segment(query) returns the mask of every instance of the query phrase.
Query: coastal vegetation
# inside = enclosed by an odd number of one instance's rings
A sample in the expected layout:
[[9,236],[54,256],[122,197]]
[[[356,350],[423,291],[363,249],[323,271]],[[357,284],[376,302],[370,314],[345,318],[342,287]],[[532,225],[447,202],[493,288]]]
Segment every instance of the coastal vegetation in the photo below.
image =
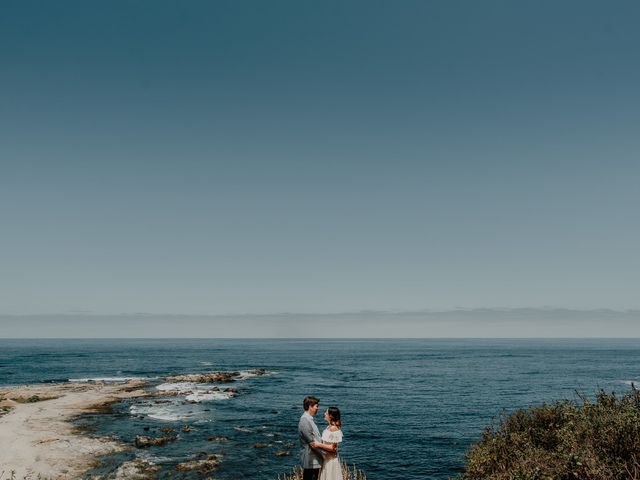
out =
[[578,393],[579,401],[564,400],[516,411],[500,418],[497,424],[486,429],[477,443],[471,447],[467,454],[467,463],[461,480],[571,480],[619,480],[640,479],[640,392],[634,388],[632,392],[621,395],[600,391],[592,400]]
[[[342,467],[343,480],[366,480],[366,476],[364,472],[360,470],[354,465],[350,466],[343,462]],[[294,468],[292,472],[288,474],[280,475],[277,478],[277,480],[302,480],[302,468]]]
[[[17,404],[25,404],[32,403],[59,398],[59,396],[45,396],[41,395],[21,396],[14,397],[8,398],[4,395],[0,395],[0,417],[12,411]],[[3,478],[0,476],[0,480]]]
[[19,403],[36,403],[42,401],[50,400],[60,398],[59,396],[48,396],[32,395],[28,397],[19,397],[11,398],[12,401]]

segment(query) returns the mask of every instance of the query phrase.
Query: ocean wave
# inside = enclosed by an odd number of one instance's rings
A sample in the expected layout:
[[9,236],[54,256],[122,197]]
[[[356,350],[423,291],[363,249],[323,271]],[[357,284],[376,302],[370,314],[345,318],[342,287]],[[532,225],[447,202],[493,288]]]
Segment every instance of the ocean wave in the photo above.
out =
[[170,421],[174,422],[183,421],[190,419],[193,415],[181,415],[176,413],[164,412],[160,412],[156,413],[151,413],[146,416],[152,419],[163,421]]
[[252,433],[255,431],[250,427],[241,426],[237,426],[233,429],[239,432],[248,433]]
[[194,417],[194,413],[189,411],[184,411],[184,407],[179,404],[135,404],[130,406],[129,410],[131,415],[134,416],[142,415],[155,420],[168,421],[175,422],[188,420]]
[[255,369],[253,370],[219,371],[200,373],[191,373],[167,376],[163,379],[167,383],[196,383],[219,384],[245,380],[254,377],[271,375],[273,373],[262,369]]
[[174,392],[180,394],[187,394],[192,392],[197,389],[198,384],[191,382],[180,382],[176,383],[163,383],[155,387],[157,391],[170,392]]
[[227,400],[233,397],[235,395],[231,392],[223,392],[219,391],[209,392],[203,392],[195,391],[191,394],[186,396],[185,398],[187,401],[194,402],[215,401],[222,400]]
[[270,375],[272,373],[262,369],[255,370],[245,370],[229,372],[215,372],[200,374],[187,374],[164,377],[164,383],[154,386],[157,391],[168,396],[184,396],[185,401],[192,403],[227,400],[238,394],[236,389],[224,386],[236,381],[243,381],[255,377]]
[[219,387],[208,384],[202,384],[187,382],[181,382],[177,383],[165,383],[155,386],[157,390],[173,396],[176,395],[184,396],[186,401],[200,403],[198,402],[225,400],[232,398],[236,393],[235,389],[227,388],[223,390]]
[[151,463],[156,464],[168,463],[173,462],[180,461],[189,457],[172,457],[156,455],[144,450],[140,450],[136,452],[136,457],[144,460]]
[[238,375],[234,376],[234,379],[240,381],[255,377],[265,376],[269,376],[274,374],[276,372],[269,372],[265,370],[260,369],[258,370],[248,370],[238,371]]
[[93,377],[89,378],[70,378],[66,381],[76,383],[101,382],[113,383],[122,382],[127,382],[133,380],[151,380],[159,378],[157,377]]

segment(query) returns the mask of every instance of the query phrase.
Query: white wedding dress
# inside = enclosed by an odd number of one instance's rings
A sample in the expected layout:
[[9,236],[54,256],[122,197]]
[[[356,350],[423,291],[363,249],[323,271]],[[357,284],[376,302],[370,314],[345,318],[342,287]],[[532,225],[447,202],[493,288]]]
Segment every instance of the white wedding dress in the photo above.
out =
[[[339,457],[337,455],[330,458],[325,458],[319,477],[319,480],[343,480],[341,465]],[[322,434],[322,441],[325,443],[341,443],[343,439],[343,435],[341,430],[331,431],[327,427]]]

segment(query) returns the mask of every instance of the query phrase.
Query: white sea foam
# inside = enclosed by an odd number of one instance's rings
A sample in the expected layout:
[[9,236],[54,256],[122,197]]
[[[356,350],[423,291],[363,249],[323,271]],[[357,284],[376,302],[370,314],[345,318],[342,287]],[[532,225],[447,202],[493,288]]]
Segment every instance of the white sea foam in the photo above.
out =
[[255,373],[255,369],[254,371],[242,370],[244,371],[239,371],[239,375],[235,376],[234,379],[237,380],[245,380],[253,377],[264,376],[269,376],[273,374],[274,372]]
[[131,405],[129,410],[131,415],[143,415],[149,418],[164,421],[183,421],[191,418],[195,415],[191,412],[184,411],[180,404],[143,404],[141,405]]
[[214,364],[211,362],[205,361],[204,361],[197,362],[201,365],[206,366],[211,366]]
[[[183,396],[187,402],[203,402],[227,400],[233,397],[237,393],[233,390],[227,391],[227,382],[206,383],[184,382],[166,382],[155,386],[155,389],[160,392],[164,392],[168,396]],[[256,373],[256,371],[243,370],[238,372],[234,379],[237,380],[244,380],[258,376],[270,375],[273,372],[263,373]],[[163,413],[161,419],[173,419],[173,415],[167,415]],[[151,418],[159,418],[158,414],[155,413],[147,415]]]
[[150,418],[163,421],[170,421],[174,422],[187,420],[193,416],[188,414],[184,415],[181,415],[175,412],[158,412],[156,413],[151,413],[147,415],[149,419]]
[[254,430],[249,427],[245,427],[239,426],[241,427],[234,427],[234,430],[241,432],[248,433],[252,433],[253,431]]
[[160,391],[164,391],[182,393],[190,393],[197,389],[198,384],[191,382],[179,382],[177,383],[164,383],[156,386],[155,388]]
[[178,383],[166,383],[156,386],[156,389],[162,392],[169,392],[185,396],[185,400],[192,402],[199,402],[225,400],[229,399],[235,395],[235,392],[219,391],[218,387],[214,387],[210,384],[200,384],[189,382],[182,382]]
[[623,380],[622,383],[629,385],[640,386],[640,380]]
[[208,401],[227,400],[233,397],[233,394],[230,392],[218,392],[220,391],[212,392],[206,392],[195,391],[191,394],[186,396],[185,399],[188,401],[199,402]]
[[154,464],[158,464],[170,462],[174,462],[177,460],[181,460],[182,457],[173,457],[154,455],[147,451],[143,450],[136,451],[136,457],[137,457]]

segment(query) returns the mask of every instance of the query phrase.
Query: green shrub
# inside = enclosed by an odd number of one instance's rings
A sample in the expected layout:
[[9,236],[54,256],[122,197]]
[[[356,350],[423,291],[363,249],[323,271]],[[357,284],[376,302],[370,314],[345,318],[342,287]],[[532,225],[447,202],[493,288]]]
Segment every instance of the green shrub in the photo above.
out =
[[581,402],[565,400],[517,411],[509,415],[503,415],[496,426],[489,427],[483,433],[480,440],[468,450],[465,472],[460,478],[464,480],[619,480],[640,479],[640,393],[634,388],[633,392],[620,396],[601,391],[593,401],[579,394]]

